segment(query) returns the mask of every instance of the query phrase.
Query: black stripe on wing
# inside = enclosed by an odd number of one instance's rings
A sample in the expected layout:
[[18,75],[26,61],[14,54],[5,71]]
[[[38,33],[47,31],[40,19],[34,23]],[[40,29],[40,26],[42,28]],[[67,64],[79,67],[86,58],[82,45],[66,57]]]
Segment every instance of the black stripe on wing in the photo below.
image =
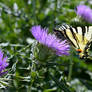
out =
[[69,28],[72,35],[72,36],[76,42],[76,43],[78,47],[79,48],[80,48],[78,42],[79,39],[77,38],[76,34],[71,26],[70,28]]
[[86,32],[86,27],[81,27],[82,29],[82,38],[84,41],[84,36]]
[[74,31],[74,29],[75,29],[76,31],[77,32],[78,32],[77,29],[76,29],[75,28],[73,29],[72,27],[68,25],[63,25],[59,28],[64,31],[64,35],[65,34],[67,39],[71,42],[74,47],[77,47],[75,45],[71,40],[67,34],[66,30],[69,29],[71,34],[72,34],[72,36],[76,42],[76,43],[78,47],[79,48],[80,48],[78,43],[78,39],[75,32]]
[[68,36],[65,29],[64,31],[63,29],[65,37],[75,48],[76,46],[71,40]]
[[64,35],[64,33],[61,33],[63,32],[55,29],[54,28],[54,32],[57,37],[58,38],[62,40],[65,40],[66,39]]
[[71,40],[68,36],[66,32],[66,29],[69,29],[71,27],[67,25],[63,25],[59,27],[60,28],[54,29],[55,36],[56,35],[59,39],[66,40],[64,39],[68,40],[68,43],[72,44],[75,48],[76,46]]

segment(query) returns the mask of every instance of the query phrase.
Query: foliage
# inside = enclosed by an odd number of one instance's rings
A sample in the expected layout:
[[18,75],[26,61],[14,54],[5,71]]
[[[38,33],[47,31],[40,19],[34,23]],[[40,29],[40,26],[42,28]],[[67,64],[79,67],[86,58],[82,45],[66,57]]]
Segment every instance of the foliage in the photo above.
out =
[[42,27],[46,27],[50,30],[49,31],[53,33],[53,28],[57,25],[64,23],[75,26],[86,25],[91,25],[78,18],[76,14],[74,9],[75,9],[77,5],[81,4],[85,4],[90,6],[91,8],[92,6],[92,1],[90,0],[39,0],[0,0],[0,47],[2,50],[8,57],[9,66],[7,67],[8,73],[5,75],[1,76],[0,81],[0,91],[3,92],[64,92],[85,92],[92,91],[92,61],[88,62],[88,60],[83,60],[79,59],[76,55],[76,52],[71,50],[71,55],[69,56],[64,56],[60,57],[55,55],[49,55],[46,59],[46,56],[44,59],[44,52],[47,52],[47,49],[39,44],[33,37],[30,31],[29,31],[32,26],[37,25],[41,25]]

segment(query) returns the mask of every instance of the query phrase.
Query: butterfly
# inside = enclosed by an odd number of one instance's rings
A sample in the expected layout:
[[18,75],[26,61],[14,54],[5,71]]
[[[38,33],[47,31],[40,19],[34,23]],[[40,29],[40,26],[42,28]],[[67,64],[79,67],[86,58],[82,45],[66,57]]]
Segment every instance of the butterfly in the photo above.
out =
[[62,40],[67,40],[67,42],[75,48],[78,53],[79,57],[85,59],[83,58],[88,58],[89,56],[89,55],[88,51],[91,45],[92,41],[92,26],[87,26],[73,27],[66,24],[62,24],[64,25],[56,26],[58,27],[54,28],[54,32],[57,37]]

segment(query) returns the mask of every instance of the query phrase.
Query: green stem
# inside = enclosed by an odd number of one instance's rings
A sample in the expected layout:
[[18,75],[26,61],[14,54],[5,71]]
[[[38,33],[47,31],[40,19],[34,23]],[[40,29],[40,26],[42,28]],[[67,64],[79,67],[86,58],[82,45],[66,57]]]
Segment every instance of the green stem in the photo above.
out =
[[73,65],[72,60],[71,58],[69,68],[68,80],[69,82],[71,80],[72,72]]

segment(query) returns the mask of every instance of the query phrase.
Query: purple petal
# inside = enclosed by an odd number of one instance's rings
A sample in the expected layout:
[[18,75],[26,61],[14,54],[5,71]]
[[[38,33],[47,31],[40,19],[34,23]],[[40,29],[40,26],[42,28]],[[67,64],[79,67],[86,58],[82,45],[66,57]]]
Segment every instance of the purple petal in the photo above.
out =
[[77,10],[76,11],[77,15],[81,16],[83,18],[87,21],[91,23],[92,23],[92,9],[89,9],[91,8],[85,5],[79,5],[78,7],[77,5]]
[[8,71],[4,71],[6,72],[1,72],[0,75],[1,76],[8,73]]
[[9,64],[6,62],[7,58],[8,57],[3,57],[3,53],[0,49],[0,76],[6,73],[7,72],[3,72],[5,69]]

